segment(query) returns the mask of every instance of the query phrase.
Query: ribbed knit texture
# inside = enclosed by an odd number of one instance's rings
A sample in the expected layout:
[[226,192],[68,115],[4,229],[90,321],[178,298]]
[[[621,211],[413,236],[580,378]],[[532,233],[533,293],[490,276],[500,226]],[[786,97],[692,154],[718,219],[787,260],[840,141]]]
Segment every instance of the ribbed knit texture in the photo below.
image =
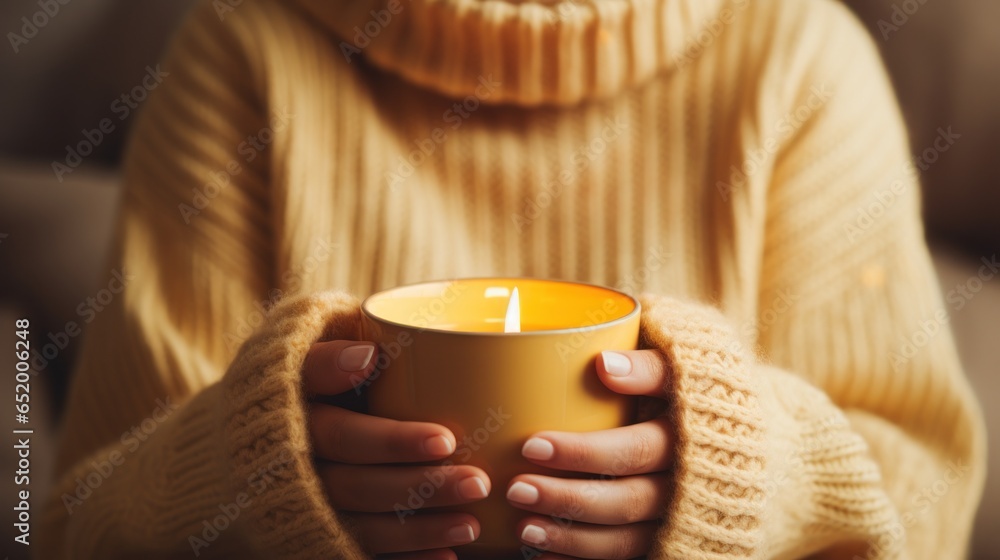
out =
[[766,463],[763,442],[765,429],[756,388],[740,349],[726,347],[735,337],[713,310],[678,303],[665,298],[646,298],[643,302],[644,311],[642,329],[644,346],[661,349],[672,365],[672,378],[665,391],[674,396],[674,419],[680,438],[676,473],[677,483],[670,515],[671,522],[663,529],[655,557],[688,558],[757,557],[760,546],[760,518],[765,507],[764,475]]
[[[532,3],[405,0],[369,43],[356,37],[387,5],[373,0],[250,0],[220,13],[205,0],[178,33],[162,68],[170,74],[141,109],[127,157],[124,198],[113,264],[133,276],[126,290],[90,324],[67,410],[57,486],[38,536],[43,558],[186,556],[205,525],[244,493],[252,499],[201,556],[362,559],[362,549],[326,503],[310,462],[298,376],[304,352],[315,340],[357,336],[357,298],[400,283],[461,276],[518,275],[582,280],[644,294],[643,344],[663,351],[673,368],[664,396],[678,432],[673,496],[651,558],[961,558],[984,480],[984,427],[945,326],[920,336],[945,308],[922,240],[916,176],[908,171],[905,129],[871,40],[843,7],[829,0],[623,0]],[[114,450],[126,459],[69,515],[62,498]],[[164,397],[183,405],[133,450],[121,434],[145,420]],[[253,475],[276,462],[280,465],[263,485]]]

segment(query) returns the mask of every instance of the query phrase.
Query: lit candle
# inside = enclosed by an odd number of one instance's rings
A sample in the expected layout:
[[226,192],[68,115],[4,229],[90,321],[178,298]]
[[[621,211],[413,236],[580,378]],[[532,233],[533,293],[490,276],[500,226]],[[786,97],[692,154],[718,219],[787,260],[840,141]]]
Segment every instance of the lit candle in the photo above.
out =
[[512,294],[509,300],[505,316],[504,331],[506,333],[518,333],[521,331],[520,316],[520,306],[518,288],[514,287]]
[[551,473],[522,459],[519,449],[532,434],[544,430],[589,431],[618,427],[631,421],[635,400],[609,391],[597,378],[594,361],[602,350],[631,350],[637,346],[640,306],[634,298],[611,289],[584,284],[524,278],[485,278],[426,283],[392,289],[369,297],[362,306],[364,339],[379,343],[378,375],[367,392],[370,414],[403,420],[437,422],[453,430],[459,445],[449,462],[482,467],[492,479],[493,494],[485,500],[453,509],[470,512],[480,520],[481,536],[474,544],[460,547],[462,557],[520,557],[515,525],[524,512],[508,506],[503,492],[512,477],[524,472]]

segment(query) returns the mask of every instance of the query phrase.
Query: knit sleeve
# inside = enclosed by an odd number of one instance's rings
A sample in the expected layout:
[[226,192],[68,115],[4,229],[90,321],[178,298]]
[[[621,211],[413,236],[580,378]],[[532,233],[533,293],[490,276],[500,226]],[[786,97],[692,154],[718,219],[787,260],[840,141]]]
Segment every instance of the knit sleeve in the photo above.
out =
[[777,16],[786,32],[772,32],[758,84],[756,114],[743,139],[748,154],[780,139],[773,162],[749,176],[727,201],[765,224],[759,247],[759,278],[741,280],[756,287],[751,318],[732,326],[714,309],[654,296],[644,301],[644,343],[662,350],[674,367],[669,396],[678,433],[675,494],[653,558],[963,558],[985,476],[985,439],[982,415],[957,357],[947,322],[969,302],[958,293],[944,303],[923,237],[919,203],[919,172],[947,154],[960,134],[942,123],[938,138],[911,158],[901,115],[871,39],[844,7],[835,2],[784,3],[803,17]]
[[[220,381],[205,386],[188,397],[158,397],[147,419],[122,427],[121,437],[83,457],[60,477],[47,508],[41,558],[178,557],[239,558],[366,558],[362,550],[325,501],[322,485],[314,471],[299,372],[310,346],[317,341],[358,338],[358,301],[342,293],[330,292],[290,298],[277,305],[267,316],[266,322],[244,345]],[[113,399],[105,403],[104,422],[108,422],[118,401]],[[124,372],[101,372],[107,376]]]
[[315,340],[357,338],[358,302],[340,292],[295,295],[295,278],[274,279],[269,214],[269,155],[247,140],[265,127],[278,127],[266,111],[248,53],[256,39],[246,23],[254,8],[247,3],[236,12],[217,14],[209,2],[201,2],[178,33],[158,73],[163,77],[137,116],[126,158],[122,204],[110,268],[122,280],[112,301],[102,301],[87,328],[67,401],[55,483],[35,540],[40,558],[188,558],[192,557],[363,558],[363,554],[327,503],[311,462],[299,373],[305,353]]
[[647,294],[643,299],[642,346],[662,351],[671,365],[671,377],[665,390],[671,397],[670,412],[677,434],[674,496],[651,558],[745,559],[750,558],[800,558],[827,548],[830,557],[890,558],[899,556],[903,546],[902,535],[894,532],[899,519],[877,465],[868,452],[868,445],[860,433],[853,430],[846,414],[819,389],[797,375],[763,363],[750,354],[728,321],[716,310],[702,304]]

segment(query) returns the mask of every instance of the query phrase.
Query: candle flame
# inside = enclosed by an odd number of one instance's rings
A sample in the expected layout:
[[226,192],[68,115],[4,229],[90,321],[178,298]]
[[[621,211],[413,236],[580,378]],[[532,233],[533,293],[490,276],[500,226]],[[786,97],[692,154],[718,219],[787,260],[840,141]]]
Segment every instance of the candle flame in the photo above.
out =
[[515,287],[510,297],[506,312],[504,327],[504,333],[517,333],[521,332],[520,308],[518,288]]

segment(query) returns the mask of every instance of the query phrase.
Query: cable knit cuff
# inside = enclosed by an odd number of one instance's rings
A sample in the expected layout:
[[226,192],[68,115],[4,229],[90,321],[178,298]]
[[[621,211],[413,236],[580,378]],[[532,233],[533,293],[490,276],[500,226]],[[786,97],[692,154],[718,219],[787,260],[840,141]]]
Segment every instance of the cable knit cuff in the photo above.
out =
[[327,558],[360,559],[366,556],[325,501],[324,492],[312,464],[303,395],[301,391],[300,368],[313,342],[338,338],[357,339],[360,315],[358,300],[343,293],[328,292],[299,297],[282,302],[271,311],[265,324],[244,344],[222,382],[225,401],[223,418],[228,457],[232,465],[233,485],[242,488],[250,502],[245,511],[248,534],[255,548],[268,558]]
[[705,306],[660,296],[644,296],[641,333],[644,346],[660,350],[667,356],[673,371],[666,390],[670,397],[677,435],[674,497],[651,558],[730,559],[755,557],[759,550],[761,514],[764,498],[764,428],[756,388],[736,337],[719,312]]

